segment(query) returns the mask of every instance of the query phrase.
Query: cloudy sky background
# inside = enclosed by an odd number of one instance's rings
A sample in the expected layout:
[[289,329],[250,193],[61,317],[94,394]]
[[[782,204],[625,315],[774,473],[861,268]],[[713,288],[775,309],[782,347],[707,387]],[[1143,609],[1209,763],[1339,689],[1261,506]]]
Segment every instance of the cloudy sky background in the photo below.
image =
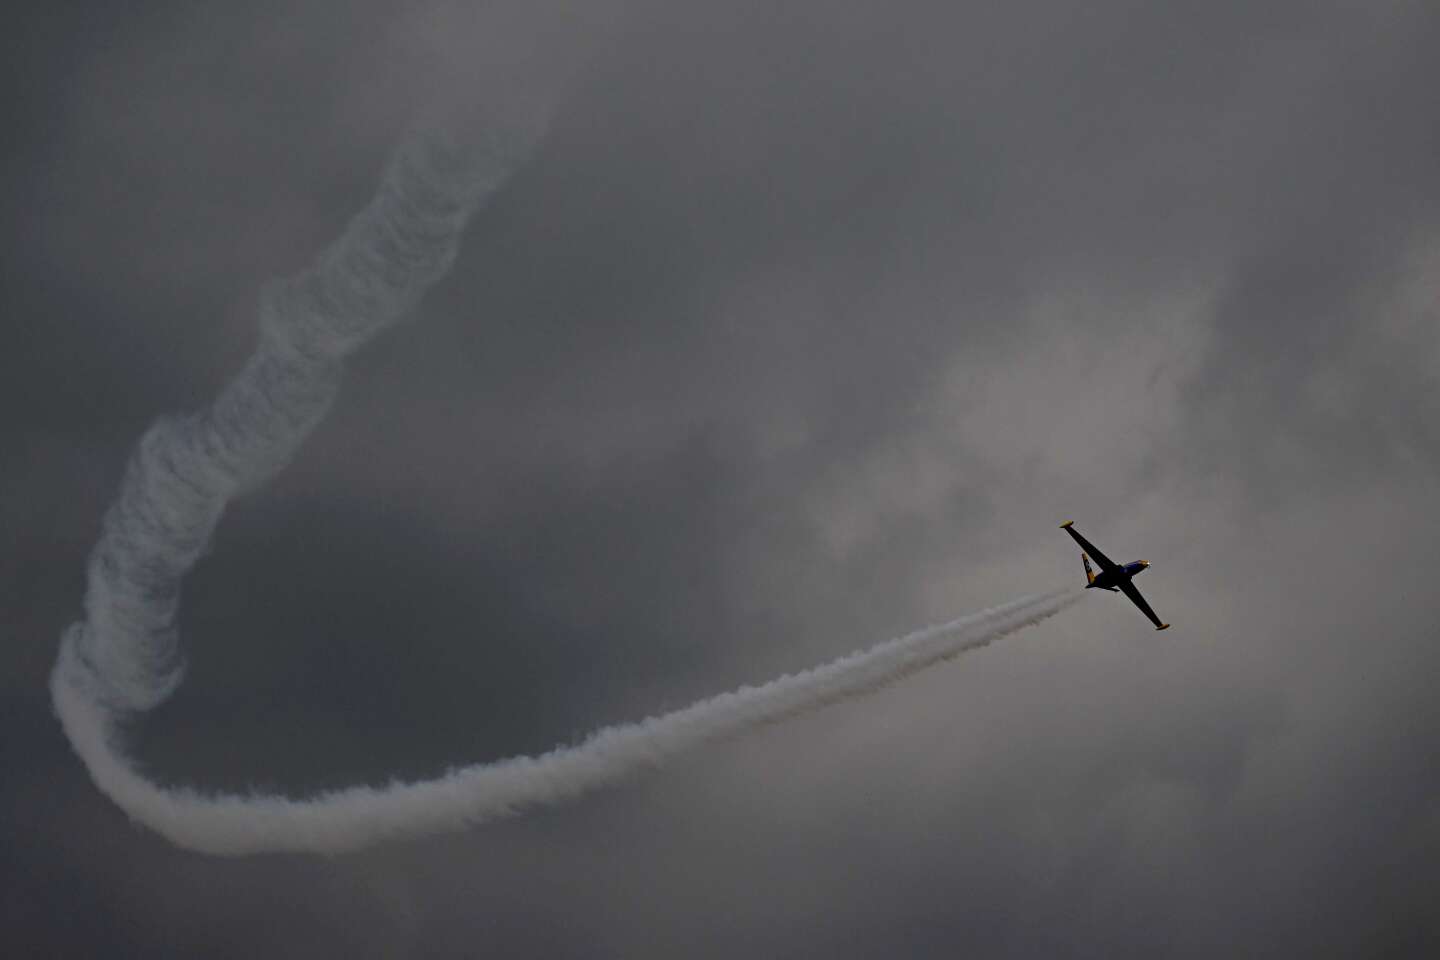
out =
[[[7,650],[0,682],[0,948],[231,955],[880,956],[1424,952],[1440,943],[1430,892],[1440,880],[1433,597],[1440,238],[1439,16],[1424,3],[1164,4],[729,3],[698,7],[637,0],[525,13],[447,4],[171,4],[27,12],[2,42],[16,82],[5,114],[3,306],[10,343],[1,355],[0,590]],[[1070,518],[1114,557],[1155,563],[1140,585],[1172,630],[1158,636],[1122,598],[1093,597],[1045,625],[871,697],[702,751],[615,790],[508,823],[349,856],[215,860],[180,851],[134,826],[93,789],[50,714],[45,683],[61,629],[79,614],[85,558],[134,439],[160,413],[202,406],[252,349],[258,285],[303,266],[369,197],[387,152],[436,97],[491,99],[499,87],[558,103],[551,137],[472,227],[455,269],[415,315],[358,356],[334,413],[274,484],[233,506],[186,591],[187,684],[135,732],[146,767],[169,782],[302,793],[538,750],[1039,589],[1080,582],[1077,552],[1055,525]]]

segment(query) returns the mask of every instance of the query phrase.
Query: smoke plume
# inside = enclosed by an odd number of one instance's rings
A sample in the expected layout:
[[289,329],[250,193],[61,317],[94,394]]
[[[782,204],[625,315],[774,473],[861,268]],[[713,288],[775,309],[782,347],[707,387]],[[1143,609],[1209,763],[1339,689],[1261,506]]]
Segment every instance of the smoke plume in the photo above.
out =
[[64,671],[57,671],[51,688],[65,731],[102,791],[134,818],[182,847],[213,854],[236,855],[281,851],[331,853],[355,850],[395,837],[457,830],[542,805],[556,804],[663,762],[666,758],[704,744],[879,689],[927,667],[978,648],[1060,612],[1084,595],[1076,590],[1029,597],[898,638],[816,668],[710,698],[662,716],[600,729],[578,745],[561,747],[535,757],[518,757],[458,769],[434,780],[377,787],[356,787],[299,800],[275,795],[205,795],[189,789],[164,788],[148,780],[133,768],[119,745],[114,713],[68,682]]
[[348,789],[307,799],[262,795],[212,795],[158,785],[136,770],[119,735],[125,717],[152,709],[173,693],[184,675],[176,625],[182,579],[204,551],[229,499],[261,483],[285,464],[326,413],[338,390],[345,357],[405,314],[448,269],[468,218],[537,142],[538,123],[492,116],[481,139],[435,127],[412,136],[392,159],[377,196],[311,268],[263,291],[258,349],[210,407],[195,414],[162,419],[140,439],[89,561],[84,620],[66,630],[51,681],[53,702],[69,740],[102,791],[133,817],[184,848],[230,856],[267,851],[350,851],[390,837],[456,829],[575,796],[703,743],[867,692],[1052,615],[1077,600],[1076,591],[1033,596],[878,645],[821,667],[708,699],[663,716],[599,730],[578,745],[456,770],[428,782]]

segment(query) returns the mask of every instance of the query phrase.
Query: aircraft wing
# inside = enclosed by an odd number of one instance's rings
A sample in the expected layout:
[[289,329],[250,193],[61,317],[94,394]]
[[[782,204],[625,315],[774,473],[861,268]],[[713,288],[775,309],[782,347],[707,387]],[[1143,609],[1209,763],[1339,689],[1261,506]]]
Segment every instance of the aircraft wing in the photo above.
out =
[[1103,571],[1109,571],[1117,569],[1117,565],[1079,533],[1073,529],[1071,521],[1061,525],[1090,557],[1096,561]]
[[1157,630],[1167,629],[1170,625],[1161,621],[1134,585],[1131,580],[1123,580],[1117,585],[1125,594],[1155,625]]

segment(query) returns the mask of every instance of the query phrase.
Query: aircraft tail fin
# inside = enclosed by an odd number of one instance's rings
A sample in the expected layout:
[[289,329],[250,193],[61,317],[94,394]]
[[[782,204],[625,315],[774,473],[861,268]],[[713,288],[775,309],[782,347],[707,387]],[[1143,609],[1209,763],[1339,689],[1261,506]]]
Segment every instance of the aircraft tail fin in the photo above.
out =
[[1093,584],[1095,580],[1095,575],[1091,566],[1088,555],[1082,552],[1082,560],[1087,578],[1088,583]]

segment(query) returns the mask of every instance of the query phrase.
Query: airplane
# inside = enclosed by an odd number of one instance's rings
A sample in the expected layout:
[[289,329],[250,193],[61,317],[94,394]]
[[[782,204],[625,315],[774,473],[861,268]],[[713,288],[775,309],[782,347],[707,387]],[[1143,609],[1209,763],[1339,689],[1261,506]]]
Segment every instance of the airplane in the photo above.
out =
[[[1149,561],[1141,560],[1119,565],[1112,561],[1073,528],[1073,521],[1067,521],[1060,526],[1082,547],[1082,559],[1088,582],[1086,587],[1123,592],[1155,625],[1157,630],[1169,629],[1170,624],[1161,621],[1132,582],[1134,576],[1150,567]],[[1092,556],[1101,569],[1097,575],[1092,568],[1090,562]]]

